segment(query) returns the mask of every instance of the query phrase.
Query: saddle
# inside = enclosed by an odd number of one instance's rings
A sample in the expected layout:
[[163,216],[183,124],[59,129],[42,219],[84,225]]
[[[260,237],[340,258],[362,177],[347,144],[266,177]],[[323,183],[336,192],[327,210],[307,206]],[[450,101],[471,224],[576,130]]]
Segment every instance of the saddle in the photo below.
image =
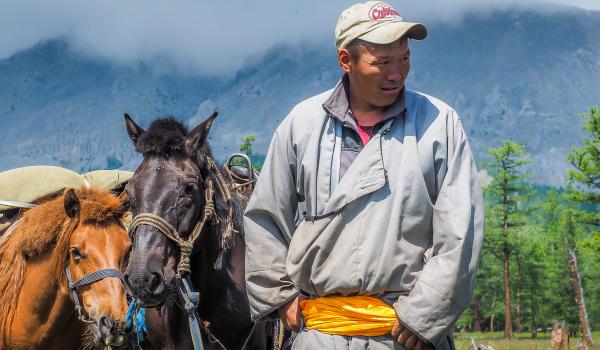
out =
[[116,195],[121,193],[127,182],[132,176],[133,172],[118,170],[102,170],[92,171],[84,174],[80,174],[68,169],[54,166],[28,166],[0,172],[0,238],[20,216],[21,212],[47,200],[51,199],[61,194],[66,188],[94,187],[113,191]]

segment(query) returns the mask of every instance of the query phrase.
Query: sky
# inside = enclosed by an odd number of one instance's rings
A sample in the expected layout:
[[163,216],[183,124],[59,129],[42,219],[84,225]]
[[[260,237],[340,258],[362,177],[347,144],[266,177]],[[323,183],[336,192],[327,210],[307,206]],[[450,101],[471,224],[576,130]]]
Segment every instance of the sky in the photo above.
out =
[[[43,40],[62,38],[75,50],[90,56],[109,60],[117,64],[162,63],[178,68],[209,75],[233,75],[249,57],[259,56],[275,45],[305,42],[330,43],[333,50],[335,24],[341,11],[356,1],[336,0],[244,0],[222,1],[184,0],[85,0],[36,0],[0,0],[0,59],[6,58]],[[515,6],[530,8],[539,11],[560,11],[565,10],[532,0],[422,0],[417,1],[388,1],[406,20],[430,23],[438,21],[459,22],[466,12],[483,12]],[[588,10],[600,10],[600,0],[552,0],[558,4],[573,6]]]

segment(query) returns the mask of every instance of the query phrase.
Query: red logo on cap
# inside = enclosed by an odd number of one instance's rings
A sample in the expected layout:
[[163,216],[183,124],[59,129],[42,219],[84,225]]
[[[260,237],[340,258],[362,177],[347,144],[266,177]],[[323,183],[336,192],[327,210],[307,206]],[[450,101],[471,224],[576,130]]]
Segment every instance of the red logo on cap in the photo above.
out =
[[382,3],[375,5],[371,10],[369,14],[370,18],[375,20],[379,20],[384,19],[389,16],[395,16],[400,17],[400,15],[397,11],[383,3]]

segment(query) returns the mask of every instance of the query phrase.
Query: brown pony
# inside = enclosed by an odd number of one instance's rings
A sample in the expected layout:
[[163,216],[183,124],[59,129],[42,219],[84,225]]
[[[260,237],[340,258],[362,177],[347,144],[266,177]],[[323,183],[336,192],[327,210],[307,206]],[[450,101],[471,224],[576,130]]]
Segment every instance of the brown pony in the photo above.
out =
[[103,348],[121,345],[125,339],[124,329],[127,310],[126,289],[119,278],[104,278],[76,289],[84,318],[91,319],[96,322],[83,322],[76,312],[74,298],[69,287],[66,269],[70,268],[72,281],[102,269],[124,270],[131,243],[121,221],[128,209],[124,202],[107,191],[91,189],[69,190],[64,194],[27,211],[0,245],[0,349],[58,349]]

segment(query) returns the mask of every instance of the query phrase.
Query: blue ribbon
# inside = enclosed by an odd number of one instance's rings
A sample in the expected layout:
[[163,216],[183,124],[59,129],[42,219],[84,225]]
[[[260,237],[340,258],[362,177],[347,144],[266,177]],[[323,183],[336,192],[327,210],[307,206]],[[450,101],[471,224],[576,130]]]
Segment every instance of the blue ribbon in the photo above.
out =
[[141,308],[137,310],[136,300],[132,299],[130,304],[128,306],[128,311],[126,317],[127,324],[127,328],[130,329],[133,325],[133,320],[135,319],[136,349],[141,350],[140,344],[144,339],[144,337],[147,333],[147,327],[145,321],[145,308]]

